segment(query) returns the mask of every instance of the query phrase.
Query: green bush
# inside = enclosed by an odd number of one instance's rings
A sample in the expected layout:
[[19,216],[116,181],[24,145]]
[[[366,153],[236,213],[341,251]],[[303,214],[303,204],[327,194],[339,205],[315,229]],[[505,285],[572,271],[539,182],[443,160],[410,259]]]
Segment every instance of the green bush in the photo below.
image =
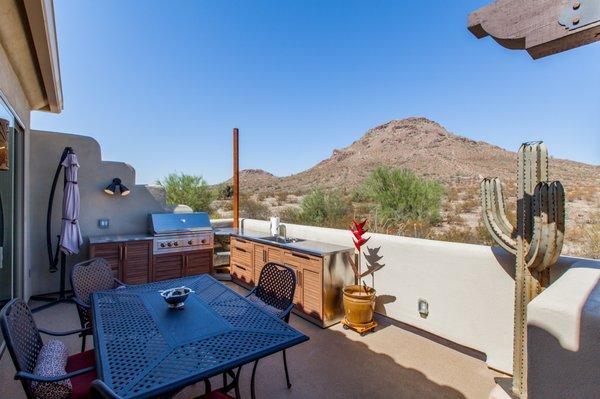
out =
[[315,189],[313,192],[302,199],[299,209],[287,208],[282,212],[281,216],[282,220],[291,223],[295,223],[325,227],[349,227],[353,213],[352,204],[337,192],[329,192],[327,193],[320,189]]
[[444,194],[444,188],[440,183],[423,179],[410,170],[393,169],[388,167],[379,167],[366,179],[362,186],[362,194],[374,203],[377,216],[381,224],[389,226],[402,224],[408,221],[417,221],[429,224],[437,223],[440,219],[441,202]]
[[269,218],[270,214],[270,211],[268,207],[260,202],[255,200],[248,196],[240,196],[240,217],[245,218],[264,220]]
[[213,200],[213,193],[202,176],[196,176],[192,175],[172,173],[161,180],[157,181],[158,184],[165,188],[166,194],[166,200],[168,204],[175,205],[181,204],[189,206],[195,211],[210,211],[210,205]]

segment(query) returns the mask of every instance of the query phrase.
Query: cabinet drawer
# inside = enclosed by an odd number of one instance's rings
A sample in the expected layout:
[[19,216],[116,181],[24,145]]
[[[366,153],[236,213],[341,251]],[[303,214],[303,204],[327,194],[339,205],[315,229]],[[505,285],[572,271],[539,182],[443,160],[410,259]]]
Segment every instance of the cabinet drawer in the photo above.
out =
[[245,282],[249,284],[252,282],[252,277],[253,275],[252,268],[246,265],[240,264],[234,261],[231,266],[231,272],[234,277]]
[[230,246],[232,247],[236,247],[244,250],[247,252],[252,252],[253,248],[253,243],[250,241],[244,240],[236,237],[232,237],[230,241]]
[[291,251],[284,251],[284,262],[290,264],[297,266],[301,266],[303,268],[307,268],[313,270],[314,272],[321,273],[322,267],[322,258]]
[[232,261],[236,262],[241,263],[250,267],[253,262],[253,256],[252,245],[249,250],[246,245],[232,244],[230,249],[231,253],[231,257]]
[[283,256],[283,250],[279,248],[269,246],[268,248],[267,246],[267,262],[272,262],[280,264],[284,261]]

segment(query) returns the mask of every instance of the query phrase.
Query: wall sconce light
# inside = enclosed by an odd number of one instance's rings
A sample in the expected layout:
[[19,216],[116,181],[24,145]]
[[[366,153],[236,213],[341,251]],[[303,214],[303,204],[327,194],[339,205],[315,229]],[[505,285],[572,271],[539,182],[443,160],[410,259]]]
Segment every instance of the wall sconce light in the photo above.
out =
[[130,192],[130,190],[124,185],[122,183],[120,178],[113,178],[112,182],[104,189],[104,192],[110,195],[114,195],[117,191],[118,190],[122,196],[127,196]]
[[421,317],[426,318],[428,317],[429,311],[428,302],[424,299],[419,299],[418,302],[418,311]]

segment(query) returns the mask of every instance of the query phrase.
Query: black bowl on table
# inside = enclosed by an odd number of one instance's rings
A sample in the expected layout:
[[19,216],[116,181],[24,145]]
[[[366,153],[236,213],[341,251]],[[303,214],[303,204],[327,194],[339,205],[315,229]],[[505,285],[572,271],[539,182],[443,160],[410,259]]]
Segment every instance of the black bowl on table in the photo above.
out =
[[188,297],[190,293],[194,292],[192,289],[184,286],[178,287],[159,291],[160,294],[171,309],[181,309],[184,305],[184,303]]

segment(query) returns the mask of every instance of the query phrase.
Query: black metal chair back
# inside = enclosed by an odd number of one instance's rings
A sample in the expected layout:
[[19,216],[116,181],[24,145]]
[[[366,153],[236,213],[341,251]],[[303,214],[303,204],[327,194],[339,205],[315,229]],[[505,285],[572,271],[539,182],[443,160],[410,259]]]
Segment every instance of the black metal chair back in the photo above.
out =
[[70,278],[72,287],[75,297],[81,302],[90,306],[90,295],[95,292],[113,289],[115,285],[115,281],[112,270],[105,259],[101,258],[94,258],[77,264],[72,267]]
[[[26,303],[21,299],[13,299],[3,308],[0,314],[0,325],[4,338],[15,368],[17,372],[22,371],[33,373],[38,355],[43,345],[42,339],[31,312]],[[21,379],[21,383],[28,398],[34,398],[29,381]]]
[[[264,303],[282,312],[289,310],[293,302],[296,285],[296,274],[291,268],[275,263],[267,263],[262,269],[260,274],[258,283],[256,287],[253,291],[253,295]],[[289,317],[289,311],[285,316],[286,322]]]

